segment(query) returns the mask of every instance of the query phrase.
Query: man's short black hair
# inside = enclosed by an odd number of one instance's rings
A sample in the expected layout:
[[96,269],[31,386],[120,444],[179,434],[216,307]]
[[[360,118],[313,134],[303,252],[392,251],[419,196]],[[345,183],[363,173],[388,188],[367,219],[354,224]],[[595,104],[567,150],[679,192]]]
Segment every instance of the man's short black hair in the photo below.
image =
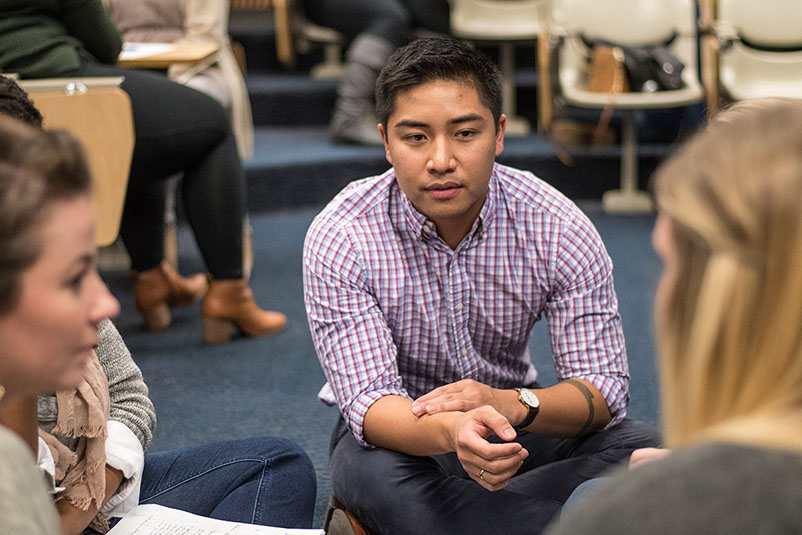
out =
[[43,119],[41,113],[36,108],[26,92],[12,79],[0,74],[0,114],[5,114],[23,122],[41,129],[43,125]]
[[388,120],[395,109],[397,95],[404,91],[434,80],[444,80],[461,82],[471,86],[477,91],[480,100],[492,113],[496,125],[498,125],[502,108],[502,77],[496,65],[485,55],[454,39],[440,37],[420,39],[398,49],[389,59],[379,76],[376,87],[376,115],[386,131]]

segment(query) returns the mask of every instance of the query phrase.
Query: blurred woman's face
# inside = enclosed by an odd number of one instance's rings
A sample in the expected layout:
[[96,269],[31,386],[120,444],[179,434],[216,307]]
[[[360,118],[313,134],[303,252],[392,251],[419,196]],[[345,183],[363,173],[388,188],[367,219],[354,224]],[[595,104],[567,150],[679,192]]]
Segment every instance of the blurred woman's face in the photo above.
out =
[[21,395],[69,389],[75,387],[83,376],[85,367],[97,342],[99,321],[117,315],[120,305],[109,292],[97,273],[92,212],[89,199],[83,195],[72,199],[53,202],[47,209],[49,215],[39,231],[41,246],[40,256],[20,277],[20,296],[14,307],[0,317],[0,382],[7,390]]
[[652,245],[662,262],[663,267],[662,274],[658,283],[655,295],[655,318],[658,323],[662,322],[668,307],[669,300],[675,286],[679,271],[679,259],[673,235],[671,220],[663,214],[658,214],[652,234]]

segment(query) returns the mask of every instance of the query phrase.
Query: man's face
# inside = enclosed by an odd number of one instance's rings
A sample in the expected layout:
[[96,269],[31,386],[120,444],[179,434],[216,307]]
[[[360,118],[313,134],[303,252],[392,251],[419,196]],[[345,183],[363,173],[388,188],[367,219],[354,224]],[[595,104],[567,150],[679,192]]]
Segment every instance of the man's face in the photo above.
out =
[[436,224],[439,235],[454,249],[470,229],[485,200],[495,158],[503,151],[505,117],[501,116],[497,130],[491,111],[481,103],[477,91],[469,85],[457,81],[435,80],[399,93],[396,99],[394,113],[388,118],[386,131],[380,126],[388,161],[394,168],[399,186],[417,210]]

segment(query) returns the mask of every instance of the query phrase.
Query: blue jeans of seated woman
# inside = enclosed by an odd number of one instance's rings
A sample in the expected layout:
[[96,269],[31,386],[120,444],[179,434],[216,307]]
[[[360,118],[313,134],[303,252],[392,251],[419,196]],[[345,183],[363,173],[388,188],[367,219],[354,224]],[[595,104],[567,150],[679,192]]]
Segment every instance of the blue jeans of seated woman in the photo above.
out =
[[612,480],[614,478],[608,477],[599,477],[587,480],[578,486],[574,490],[564,504],[560,516],[569,514],[576,508],[586,501],[587,501],[589,495],[596,491],[599,487],[603,486]]
[[248,523],[294,528],[312,528],[316,492],[316,478],[313,465],[302,448],[290,440],[270,437],[259,437],[233,441],[209,444],[181,450],[150,453],[146,455],[140,498],[140,504],[158,504],[213,518]]

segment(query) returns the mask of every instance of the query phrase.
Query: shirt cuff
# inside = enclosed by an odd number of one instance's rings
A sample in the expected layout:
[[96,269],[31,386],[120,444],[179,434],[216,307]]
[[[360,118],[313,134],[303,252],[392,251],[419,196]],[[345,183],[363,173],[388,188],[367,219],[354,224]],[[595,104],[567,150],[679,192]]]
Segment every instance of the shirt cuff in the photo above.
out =
[[123,473],[124,479],[115,493],[101,509],[102,513],[112,517],[121,517],[138,505],[142,474],[144,466],[144,450],[139,440],[129,428],[120,422],[110,419],[107,423],[106,454],[107,464]]
[[336,398],[332,388],[330,384],[327,381],[318,393],[318,397],[322,402],[328,406],[332,406],[336,405]]
[[400,390],[383,388],[365,393],[358,396],[351,405],[350,410],[346,418],[350,429],[356,440],[362,447],[370,449],[376,447],[365,440],[364,433],[364,419],[368,410],[373,404],[384,396],[393,395],[410,398],[409,394],[405,390]]
[[44,478],[48,490],[51,494],[55,494],[64,490],[64,487],[57,487],[55,483],[55,462],[52,453],[44,440],[40,436],[38,438],[37,465]]
[[603,375],[596,374],[585,376],[575,376],[579,378],[586,380],[595,386],[604,397],[611,415],[611,421],[605,426],[605,430],[610,428],[620,423],[626,417],[626,410],[628,403],[628,388],[621,380]]

